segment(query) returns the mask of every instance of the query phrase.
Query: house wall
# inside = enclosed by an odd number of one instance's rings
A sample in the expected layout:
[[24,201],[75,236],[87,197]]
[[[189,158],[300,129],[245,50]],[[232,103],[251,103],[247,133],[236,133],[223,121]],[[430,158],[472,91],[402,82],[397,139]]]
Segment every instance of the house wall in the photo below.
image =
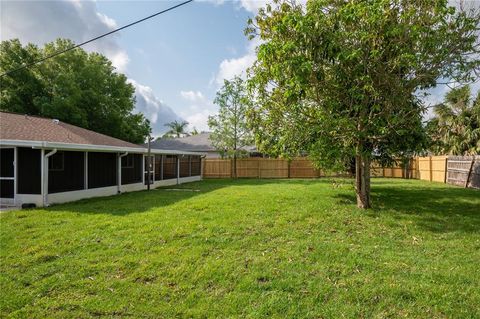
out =
[[[127,192],[143,190],[148,187],[143,182],[142,172],[144,155],[140,154],[132,154],[134,162],[133,172],[125,178],[126,184],[117,185],[118,161],[117,153],[87,152],[75,151],[64,151],[63,156],[63,170],[48,170],[48,192],[45,199],[48,204],[63,203],[87,198],[116,195],[120,192]],[[22,193],[17,193],[15,197],[15,205],[20,206],[29,202],[39,207],[43,206],[44,199],[41,193],[42,184],[41,150],[25,148],[18,152],[19,169],[24,169],[23,186],[18,185],[18,189],[26,190]],[[200,172],[197,167],[201,161],[199,156],[184,156],[188,165],[191,161],[192,167],[184,167],[184,171],[196,176],[177,177],[177,155],[163,155],[164,170],[163,174],[167,173],[163,180],[157,180],[150,186],[154,188],[201,180]],[[71,187],[72,182],[68,181],[68,176],[73,176],[74,180],[73,185],[81,185],[81,189],[71,189],[63,191],[60,189]],[[27,177],[30,173],[36,176],[33,185]],[[126,168],[122,168],[122,181],[124,181],[124,173]],[[50,189],[53,184],[57,188]],[[157,156],[161,162],[162,156]],[[66,180],[66,184],[60,183]],[[139,182],[131,182],[136,180]]]

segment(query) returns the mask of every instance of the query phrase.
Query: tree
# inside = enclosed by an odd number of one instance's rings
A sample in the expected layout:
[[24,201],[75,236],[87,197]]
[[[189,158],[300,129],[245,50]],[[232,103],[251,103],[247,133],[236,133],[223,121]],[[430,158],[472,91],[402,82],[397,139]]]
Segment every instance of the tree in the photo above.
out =
[[164,137],[169,138],[173,137],[177,138],[189,135],[186,131],[186,129],[189,123],[185,121],[178,121],[176,120],[166,124],[164,125],[170,128],[164,135]]
[[464,155],[474,155],[480,153],[480,91],[477,92],[477,98],[473,101],[469,86],[462,86],[449,91],[446,95],[443,103],[434,106],[435,117],[428,123],[428,130],[433,141],[432,149],[434,153],[441,154]]
[[245,82],[240,77],[236,77],[230,81],[225,80],[222,88],[217,93],[214,101],[219,107],[219,114],[215,116],[209,116],[208,123],[209,127],[212,131],[210,138],[214,147],[226,157],[233,158],[233,178],[237,177],[236,167],[237,165],[237,158],[245,155],[244,147],[252,144],[253,140],[251,132],[247,127],[246,116],[246,112],[249,101],[247,95]]
[[[103,55],[96,53],[87,53],[80,47],[58,56],[47,60],[34,66],[22,69],[0,77],[0,110],[50,117],[88,129],[135,143],[142,143],[151,130],[149,122],[143,115],[133,113],[135,104],[134,87],[128,83],[125,75],[116,72],[110,61]],[[59,39],[40,48],[32,44],[22,46],[19,39],[0,42],[0,73],[3,73],[74,45],[71,41]]]
[[422,125],[422,115],[425,108],[418,96],[419,91],[434,87],[440,79],[454,79],[461,82],[472,81],[472,70],[479,71],[478,38],[479,14],[475,11],[463,12],[447,6],[447,0],[410,1],[406,0],[374,0],[370,1],[314,0],[307,2],[306,8],[289,1],[277,1],[259,12],[254,21],[250,20],[245,33],[251,38],[259,37],[261,43],[257,50],[257,60],[249,72],[249,87],[255,100],[248,111],[249,122],[255,133],[257,147],[260,151],[287,156],[307,152],[319,168],[335,170],[342,167],[355,156],[357,207],[370,208],[370,164],[371,160],[392,161],[398,156],[415,153],[422,148],[425,134]]
[[199,134],[198,130],[194,127],[192,131],[190,133],[191,136],[198,135]]

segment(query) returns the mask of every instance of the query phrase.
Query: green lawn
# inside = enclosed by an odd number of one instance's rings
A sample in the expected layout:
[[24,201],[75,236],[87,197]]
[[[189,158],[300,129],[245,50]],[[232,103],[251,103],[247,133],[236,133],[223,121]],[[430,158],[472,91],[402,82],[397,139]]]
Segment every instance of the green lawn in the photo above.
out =
[[480,192],[420,181],[385,179],[372,180],[374,210],[362,211],[355,208],[352,180],[211,180],[180,186],[200,191],[170,191],[162,189],[89,200],[42,209],[1,213],[0,317],[25,318],[79,318],[98,317],[121,318],[211,318],[386,318],[480,318]]

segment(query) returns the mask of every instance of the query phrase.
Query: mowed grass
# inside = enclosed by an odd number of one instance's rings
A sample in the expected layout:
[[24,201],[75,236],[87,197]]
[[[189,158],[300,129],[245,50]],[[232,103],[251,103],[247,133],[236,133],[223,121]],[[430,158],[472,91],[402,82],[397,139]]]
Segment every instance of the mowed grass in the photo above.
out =
[[24,318],[297,318],[480,318],[480,192],[429,182],[394,179],[375,179],[372,184],[374,209],[368,211],[356,210],[352,180],[210,180],[179,186],[200,191],[152,190],[82,201],[43,209],[1,213],[1,299],[0,303],[1,317]]

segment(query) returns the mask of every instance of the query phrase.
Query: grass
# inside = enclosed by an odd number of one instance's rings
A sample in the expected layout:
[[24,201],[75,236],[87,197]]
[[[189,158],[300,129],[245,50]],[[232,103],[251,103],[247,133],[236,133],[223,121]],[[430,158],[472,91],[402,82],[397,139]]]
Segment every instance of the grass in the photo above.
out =
[[201,190],[197,192],[157,190],[130,193],[112,197],[87,200],[43,209],[1,213],[0,317],[23,318],[84,318],[97,317],[120,318],[211,318],[384,318],[388,317],[431,318],[479,318],[480,312],[480,195],[478,191],[413,180],[375,179],[372,184],[374,209],[367,211],[356,210],[351,180],[211,180],[180,186]]

